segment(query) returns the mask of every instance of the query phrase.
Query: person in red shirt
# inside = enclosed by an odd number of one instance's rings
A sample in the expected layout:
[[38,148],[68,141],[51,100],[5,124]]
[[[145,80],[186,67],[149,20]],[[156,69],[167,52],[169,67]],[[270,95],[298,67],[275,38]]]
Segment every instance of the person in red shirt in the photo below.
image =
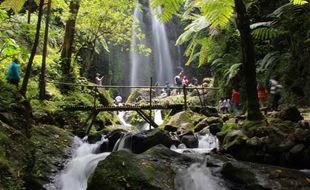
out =
[[232,108],[233,112],[238,114],[239,113],[238,106],[239,108],[240,98],[240,93],[235,89],[232,90],[231,100]]

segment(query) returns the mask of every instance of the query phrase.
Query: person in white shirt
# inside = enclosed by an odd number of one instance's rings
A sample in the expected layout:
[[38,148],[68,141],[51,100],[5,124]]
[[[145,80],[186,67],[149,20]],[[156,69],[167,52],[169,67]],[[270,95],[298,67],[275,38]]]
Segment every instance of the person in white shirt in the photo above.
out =
[[120,105],[122,102],[122,97],[119,95],[115,97],[115,101],[116,105]]
[[98,73],[96,73],[96,76],[95,81],[97,85],[102,86],[102,79],[103,81],[104,76],[100,77],[100,74]]

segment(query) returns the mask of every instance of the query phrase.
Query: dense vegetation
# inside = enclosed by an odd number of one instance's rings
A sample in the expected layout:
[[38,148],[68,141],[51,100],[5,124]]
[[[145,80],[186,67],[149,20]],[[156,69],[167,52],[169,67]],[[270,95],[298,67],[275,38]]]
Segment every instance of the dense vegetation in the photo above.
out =
[[[148,38],[148,34],[143,34],[139,24],[132,15],[136,4],[135,0],[19,0],[0,0],[0,142],[0,172],[5,171],[0,176],[0,189],[8,187],[19,189],[24,186],[27,172],[39,179],[41,175],[28,161],[32,159],[31,155],[35,151],[34,146],[49,146],[40,140],[49,135],[39,131],[44,129],[40,124],[44,123],[52,126],[47,133],[58,136],[63,133],[66,139],[71,137],[53,126],[57,125],[69,132],[82,136],[86,130],[77,126],[84,126],[88,115],[80,112],[68,113],[61,110],[64,105],[94,105],[94,95],[101,104],[110,104],[117,92],[72,86],[63,83],[75,83],[87,85],[94,81],[95,73],[99,72],[105,76],[105,84],[124,84],[128,78],[128,60],[133,30],[137,31],[138,39]],[[310,4],[304,0],[173,0],[151,0],[151,6],[155,8],[160,6],[164,9],[156,15],[167,23],[168,36],[178,36],[177,42],[170,41],[171,50],[177,46],[184,55],[180,61],[186,72],[196,74],[201,82],[208,75],[211,67],[214,86],[219,88],[219,92],[212,98],[217,100],[221,97],[230,97],[233,87],[240,90],[242,104],[249,120],[259,120],[264,119],[259,109],[256,87],[258,83],[269,88],[269,80],[274,76],[278,76],[280,82],[283,86],[281,106],[295,105],[306,108],[310,103],[310,67],[308,62],[310,58]],[[14,59],[19,60],[21,68],[21,80],[17,88],[7,82],[7,69]],[[117,121],[113,113],[100,113],[94,123],[98,130]],[[143,44],[139,44],[135,51],[147,55],[153,52]],[[20,144],[24,143],[23,147],[11,145],[11,135]],[[24,158],[23,163],[7,162],[19,156]],[[140,0],[141,6],[149,3],[145,0]],[[10,154],[4,147],[14,150]],[[63,147],[70,143],[62,142]],[[19,149],[28,150],[17,153]],[[15,169],[21,166],[21,171]]]

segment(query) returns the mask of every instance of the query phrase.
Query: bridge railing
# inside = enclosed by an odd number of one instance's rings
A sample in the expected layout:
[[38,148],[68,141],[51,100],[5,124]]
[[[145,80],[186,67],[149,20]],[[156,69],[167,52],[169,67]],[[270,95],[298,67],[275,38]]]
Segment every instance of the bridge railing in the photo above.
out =
[[[152,85],[152,80],[150,86],[135,86],[115,85],[101,85],[91,84],[73,83],[69,83],[53,81],[46,81],[49,83],[57,84],[59,85],[72,86],[84,88],[87,88],[95,90],[102,89],[119,89],[123,88],[132,89],[148,89],[150,90],[149,97],[149,102],[151,108],[152,106],[152,99],[155,97],[152,97],[152,90],[161,89],[167,89],[167,86],[160,86],[156,85],[156,86]],[[188,109],[188,98],[187,100],[188,91],[195,90],[196,90],[198,95],[201,106],[206,106],[206,104],[204,100],[204,96],[211,90],[218,90],[219,88],[212,87],[194,86],[187,86],[183,85],[182,87],[172,86],[168,87],[170,91],[175,90],[182,91],[184,109]],[[96,106],[96,96],[94,96],[93,105],[95,108]]]

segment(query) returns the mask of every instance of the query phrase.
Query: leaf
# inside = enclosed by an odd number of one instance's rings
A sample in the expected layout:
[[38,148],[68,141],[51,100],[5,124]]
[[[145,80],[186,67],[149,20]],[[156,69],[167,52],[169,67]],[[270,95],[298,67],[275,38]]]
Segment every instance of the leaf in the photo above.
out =
[[290,0],[291,3],[295,5],[303,5],[309,3],[305,0]]
[[5,0],[0,6],[0,8],[8,9],[12,9],[15,13],[18,13],[22,8],[26,1],[27,0]]

